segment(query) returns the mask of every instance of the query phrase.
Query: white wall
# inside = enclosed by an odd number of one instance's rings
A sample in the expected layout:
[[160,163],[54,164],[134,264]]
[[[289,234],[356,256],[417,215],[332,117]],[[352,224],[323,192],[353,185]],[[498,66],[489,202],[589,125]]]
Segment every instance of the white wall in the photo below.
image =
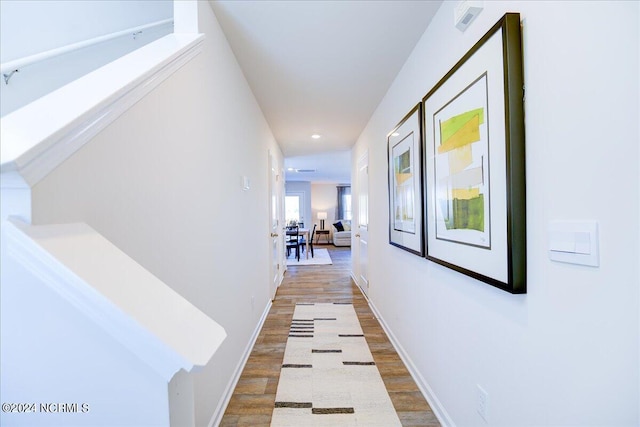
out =
[[0,2],[0,38],[2,46],[0,57],[2,63],[81,41],[168,18],[173,17],[173,0],[112,0],[92,1],[12,0]]
[[[276,154],[280,171],[283,163],[281,152],[207,2],[198,2],[200,31],[205,33],[204,52],[160,85],[33,188],[33,224],[83,221],[88,224],[225,328],[228,337],[206,368],[195,377],[196,425],[208,425],[239,363],[269,299],[268,149]],[[242,176],[250,177],[251,190],[242,191]]]
[[[173,17],[173,0],[62,1],[58,0],[36,1],[0,1],[0,60],[3,66],[8,62],[91,39]],[[4,116],[96,69],[173,31],[171,23],[147,29],[134,37],[129,32],[120,37],[23,67],[11,76],[8,84],[2,81],[0,87],[0,116]]]
[[[446,421],[459,426],[485,425],[477,411],[477,384],[488,392],[488,425],[638,425],[639,381],[639,152],[639,2],[486,2],[482,13],[464,34],[453,26],[454,1],[444,3],[369,122],[353,150],[353,160],[369,149],[370,181],[370,297],[431,393],[431,399]],[[520,11],[523,21],[524,72],[526,88],[526,141],[528,294],[514,296],[388,245],[388,212],[386,134],[506,11]],[[600,227],[600,268],[593,268],[550,262],[547,253],[547,225],[554,219],[596,219]]]
[[313,219],[312,224],[316,224],[318,225],[317,229],[320,229],[320,220],[317,219],[317,212],[322,211],[327,213],[327,218],[325,221],[325,229],[330,231],[330,241],[332,241],[334,228],[332,225],[336,220],[337,191],[336,184],[329,184],[311,183],[311,206]]

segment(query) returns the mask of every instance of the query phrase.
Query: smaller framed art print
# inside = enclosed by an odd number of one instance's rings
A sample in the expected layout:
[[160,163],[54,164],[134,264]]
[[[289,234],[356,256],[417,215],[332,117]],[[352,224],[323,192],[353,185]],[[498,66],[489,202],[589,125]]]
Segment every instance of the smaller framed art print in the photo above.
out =
[[389,212],[390,244],[420,256],[424,256],[423,209],[423,195],[422,140],[422,119],[421,104],[417,104],[387,136],[388,148],[389,194]]
[[449,71],[423,99],[425,135],[425,162],[427,259],[438,263],[512,293],[526,293],[525,144],[524,135],[523,83],[520,14],[508,13]]

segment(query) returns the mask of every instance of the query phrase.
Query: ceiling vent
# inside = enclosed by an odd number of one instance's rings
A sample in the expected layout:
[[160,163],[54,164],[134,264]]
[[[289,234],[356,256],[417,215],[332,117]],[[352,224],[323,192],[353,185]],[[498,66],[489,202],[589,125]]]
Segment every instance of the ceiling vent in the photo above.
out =
[[301,173],[312,173],[316,172],[316,169],[296,169],[296,172]]

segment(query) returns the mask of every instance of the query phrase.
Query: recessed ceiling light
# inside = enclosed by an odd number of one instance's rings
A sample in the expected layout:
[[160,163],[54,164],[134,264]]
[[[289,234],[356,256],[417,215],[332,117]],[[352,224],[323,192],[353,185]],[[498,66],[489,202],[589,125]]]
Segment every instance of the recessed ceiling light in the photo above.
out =
[[321,138],[321,135],[317,134],[314,134],[310,136],[314,139],[318,139]]
[[295,169],[291,167],[290,167],[286,170],[290,171],[294,171]]
[[394,132],[393,134],[392,132],[392,136],[395,136],[393,137],[398,136],[399,136],[399,133],[398,132]]

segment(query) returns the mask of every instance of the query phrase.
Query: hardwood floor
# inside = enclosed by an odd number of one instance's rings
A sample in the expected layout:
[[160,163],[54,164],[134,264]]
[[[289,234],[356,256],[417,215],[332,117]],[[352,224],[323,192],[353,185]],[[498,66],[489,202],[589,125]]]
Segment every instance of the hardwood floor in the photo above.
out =
[[254,427],[270,425],[281,366],[295,304],[301,302],[340,302],[353,303],[371,352],[403,426],[439,426],[440,424],[370,309],[366,300],[350,277],[350,248],[340,248],[326,245],[333,261],[333,265],[289,267],[254,347],[231,398],[220,425],[224,427],[241,426]]

